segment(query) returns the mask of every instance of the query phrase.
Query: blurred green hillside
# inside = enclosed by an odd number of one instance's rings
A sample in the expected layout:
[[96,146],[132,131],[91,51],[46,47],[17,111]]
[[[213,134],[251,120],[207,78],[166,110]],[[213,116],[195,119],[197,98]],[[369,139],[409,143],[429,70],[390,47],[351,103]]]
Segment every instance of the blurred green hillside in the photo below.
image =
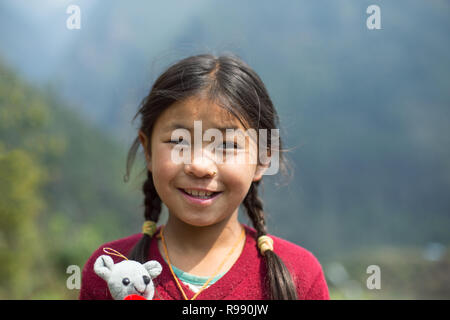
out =
[[78,295],[66,289],[66,269],[70,264],[82,267],[93,250],[104,242],[128,235],[137,231],[141,215],[138,185],[129,186],[126,190],[122,179],[126,152],[62,103],[50,90],[39,90],[27,84],[11,70],[0,63],[0,263],[0,298],[24,299],[35,298],[68,298]]
[[[337,257],[332,261],[322,262],[330,291],[330,299],[381,300],[388,299],[450,299],[450,253],[443,245],[436,243],[431,243],[424,247],[400,246],[376,246],[350,251]],[[370,288],[366,285],[368,280],[374,272],[367,269],[370,266],[378,266],[380,273],[380,288]]]

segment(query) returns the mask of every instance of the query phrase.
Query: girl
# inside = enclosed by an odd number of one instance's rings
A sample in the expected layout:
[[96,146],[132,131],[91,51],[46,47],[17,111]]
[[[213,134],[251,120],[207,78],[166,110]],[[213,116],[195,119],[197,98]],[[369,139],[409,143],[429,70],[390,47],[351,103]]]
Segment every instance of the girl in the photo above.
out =
[[[320,263],[309,251],[290,242],[268,234],[261,200],[258,195],[258,189],[263,175],[269,167],[267,162],[249,161],[262,151],[280,161],[281,169],[285,168],[280,141],[273,146],[271,132],[277,128],[278,117],[264,84],[256,73],[240,59],[232,55],[216,56],[205,54],[186,58],[169,67],[156,81],[135,117],[141,114],[141,126],[137,137],[128,154],[126,180],[139,145],[143,146],[147,167],[147,179],[143,185],[145,212],[145,220],[142,233],[108,243],[100,247],[88,260],[83,271],[80,299],[111,299],[105,282],[93,272],[93,265],[98,256],[104,254],[103,248],[109,247],[139,262],[157,260],[164,270],[155,280],[157,299],[329,299],[328,289]],[[204,135],[210,129],[230,133],[216,146],[214,154],[203,147],[203,142],[196,139],[191,150],[192,136]],[[254,228],[238,222],[238,210],[242,203]],[[163,203],[168,207],[169,217],[165,226],[156,227]],[[189,161],[174,161],[177,153]],[[257,136],[244,134],[254,128]],[[269,133],[269,138],[263,139],[260,132]],[[266,141],[262,149],[260,141]],[[122,259],[113,257],[116,263]],[[181,139],[178,133],[185,133]]]

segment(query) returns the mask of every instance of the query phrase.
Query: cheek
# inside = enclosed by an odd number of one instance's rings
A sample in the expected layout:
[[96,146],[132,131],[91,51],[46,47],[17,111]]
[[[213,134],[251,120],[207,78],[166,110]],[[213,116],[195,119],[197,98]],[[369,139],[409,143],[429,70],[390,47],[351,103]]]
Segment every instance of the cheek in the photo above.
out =
[[158,191],[163,191],[167,182],[172,180],[178,172],[179,168],[179,164],[174,163],[171,159],[171,150],[166,146],[162,145],[156,147],[153,151],[156,157],[152,158],[152,165],[151,163],[152,173],[155,185]]
[[225,164],[220,167],[220,172],[223,183],[226,185],[228,190],[234,193],[239,194],[243,197],[245,196],[252,182],[253,174],[255,169],[254,165],[243,164],[237,165],[229,165]]

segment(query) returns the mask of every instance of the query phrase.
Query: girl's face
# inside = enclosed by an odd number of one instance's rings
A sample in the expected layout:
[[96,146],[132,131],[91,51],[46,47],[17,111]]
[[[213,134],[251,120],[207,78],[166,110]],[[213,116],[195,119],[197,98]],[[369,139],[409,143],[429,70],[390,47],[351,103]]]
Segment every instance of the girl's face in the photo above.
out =
[[[139,137],[145,149],[148,170],[152,172],[155,187],[162,201],[168,208],[171,215],[185,223],[194,226],[209,226],[233,216],[237,219],[239,206],[245,197],[252,182],[260,179],[266,167],[257,164],[257,143],[247,135],[243,141],[242,135],[246,130],[239,121],[222,108],[205,99],[193,97],[173,104],[162,113],[154,124],[150,142],[140,130]],[[223,139],[217,149],[212,150],[206,147],[216,141],[213,139],[204,138],[198,143],[194,143],[194,121],[201,121],[201,138],[207,129],[217,129],[222,131]],[[186,193],[196,189],[217,192],[211,199],[198,199],[202,196],[193,196]],[[186,128],[190,134],[190,143],[177,136],[172,139],[172,134],[176,128]],[[185,156],[184,152],[188,153],[190,161],[178,161],[174,158],[174,154]],[[230,135],[226,135],[226,131],[220,128],[238,128]],[[175,146],[180,143],[187,148],[182,151]],[[217,156],[218,152],[222,153],[222,159]],[[195,134],[200,134],[198,129]]]

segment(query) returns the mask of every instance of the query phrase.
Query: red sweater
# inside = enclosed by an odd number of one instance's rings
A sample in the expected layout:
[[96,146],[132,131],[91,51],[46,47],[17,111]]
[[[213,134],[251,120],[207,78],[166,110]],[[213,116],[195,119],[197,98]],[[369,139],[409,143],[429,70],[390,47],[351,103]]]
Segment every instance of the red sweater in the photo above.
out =
[[[257,247],[256,238],[256,231],[251,227],[244,225],[246,232],[246,242],[241,254],[230,270],[216,282],[198,295],[197,300],[265,300],[269,298],[267,290],[264,285],[264,279],[267,273],[265,262]],[[270,235],[273,239],[274,252],[278,254],[290,271],[296,286],[299,299],[304,300],[329,300],[329,294],[327,285],[321,265],[311,252],[297,245],[277,237]],[[82,274],[82,283],[79,298],[84,300],[89,299],[101,300],[112,299],[105,281],[94,273],[93,266],[98,256],[103,255],[103,247],[110,247],[125,255],[127,255],[143,234],[136,234],[128,237],[104,244],[92,254],[85,265]],[[157,260],[162,266],[162,273],[154,281],[156,288],[155,298],[163,300],[182,300],[183,298],[167,264],[160,253],[154,237],[149,248],[149,260]],[[182,287],[189,299],[195,294],[184,283],[180,282]],[[122,258],[111,256],[115,263],[121,262]]]

